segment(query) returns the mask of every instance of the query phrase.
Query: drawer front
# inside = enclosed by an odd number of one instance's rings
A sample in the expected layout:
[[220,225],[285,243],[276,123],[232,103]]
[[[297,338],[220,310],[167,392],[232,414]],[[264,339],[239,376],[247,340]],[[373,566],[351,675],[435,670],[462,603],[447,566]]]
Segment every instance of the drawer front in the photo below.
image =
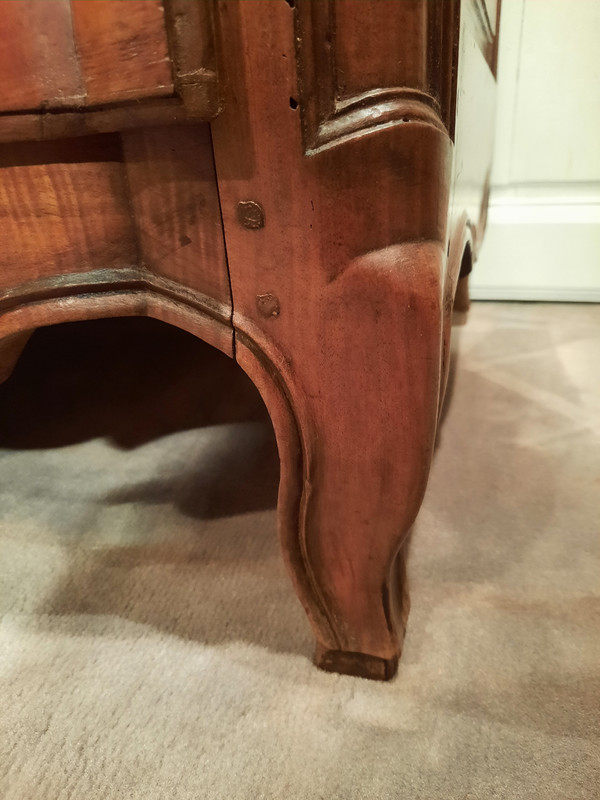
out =
[[47,3],[35,0],[0,0],[0,67],[2,74],[0,85],[0,140],[50,138],[93,132],[104,132],[146,124],[157,124],[184,119],[209,120],[218,112],[218,100],[213,6],[210,0],[56,0]]
[[46,141],[31,141],[0,144],[0,226],[4,236],[0,252],[0,313],[26,299],[72,291],[67,287],[113,285],[153,279],[185,287],[188,292],[209,297],[216,317],[230,318],[230,293],[209,124],[197,124]]

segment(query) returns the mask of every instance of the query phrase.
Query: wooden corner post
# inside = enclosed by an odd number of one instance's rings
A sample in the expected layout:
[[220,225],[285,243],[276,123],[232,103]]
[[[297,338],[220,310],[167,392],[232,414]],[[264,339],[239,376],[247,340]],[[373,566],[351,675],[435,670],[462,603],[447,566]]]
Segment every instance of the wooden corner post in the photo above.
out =
[[423,499],[433,449],[442,379],[448,234],[447,229],[452,151],[448,125],[452,94],[439,59],[453,54],[440,44],[440,58],[432,60],[428,47],[441,28],[434,5],[427,2],[376,2],[364,16],[362,4],[349,1],[241,3],[224,0],[219,5],[226,91],[223,113],[211,124],[231,283],[236,358],[261,389],[275,426],[281,458],[279,525],[282,545],[295,585],[316,632],[316,662],[325,669],[387,680],[396,672],[408,608],[402,547]]

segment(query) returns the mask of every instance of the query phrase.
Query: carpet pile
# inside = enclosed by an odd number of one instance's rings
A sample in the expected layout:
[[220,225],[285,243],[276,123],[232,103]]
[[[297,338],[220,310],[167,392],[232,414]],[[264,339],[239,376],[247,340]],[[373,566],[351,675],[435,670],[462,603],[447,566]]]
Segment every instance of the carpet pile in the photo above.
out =
[[364,800],[595,800],[600,790],[600,306],[474,303],[466,326],[455,330],[455,366],[427,495],[412,536],[409,566],[412,606],[405,648],[395,681],[382,684],[319,672],[311,663],[312,636],[281,561],[274,527],[278,465],[273,433],[259,396],[234,364],[185,334],[149,320],[117,320],[61,326],[36,332],[0,396],[0,793],[2,800],[188,800]]

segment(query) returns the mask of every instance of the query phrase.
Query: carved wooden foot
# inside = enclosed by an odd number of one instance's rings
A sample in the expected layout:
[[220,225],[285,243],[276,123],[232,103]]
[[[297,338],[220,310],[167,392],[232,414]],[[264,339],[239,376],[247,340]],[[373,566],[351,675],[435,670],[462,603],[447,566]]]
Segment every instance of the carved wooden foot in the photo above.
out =
[[355,259],[323,291],[314,314],[315,325],[300,332],[288,346],[289,357],[278,357],[273,341],[251,344],[248,333],[237,332],[237,359],[260,387],[275,424],[282,462],[279,515],[282,546],[298,592],[313,625],[317,640],[316,663],[325,669],[379,679],[393,677],[400,652],[408,608],[402,547],[421,504],[433,449],[440,385],[443,310],[441,287],[443,264],[442,248],[433,242],[393,246]]

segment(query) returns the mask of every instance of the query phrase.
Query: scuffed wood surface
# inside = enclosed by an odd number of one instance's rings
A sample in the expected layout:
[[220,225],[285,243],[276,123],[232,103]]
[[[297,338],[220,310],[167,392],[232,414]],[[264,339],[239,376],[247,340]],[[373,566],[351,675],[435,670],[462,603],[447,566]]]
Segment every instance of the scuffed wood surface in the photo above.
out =
[[85,93],[85,104],[92,105],[157,96],[167,96],[173,92],[173,82],[165,27],[163,3],[159,0],[71,0],[75,41]]
[[137,248],[118,136],[100,137],[42,143],[32,142],[0,146],[0,222],[3,232],[3,246],[0,252],[0,287],[7,287],[41,277],[110,267],[127,266],[137,263]]
[[[288,96],[298,96],[292,11],[287,5],[220,3],[224,38],[231,42],[230,67],[231,88],[223,113],[212,126],[232,287],[237,360],[253,375],[275,375],[288,405],[271,400],[271,414],[291,414],[293,425],[280,420],[276,426],[285,431],[295,426],[300,443],[301,467],[283,466],[281,538],[296,585],[315,627],[321,666],[385,678],[393,674],[401,644],[405,612],[395,558],[421,503],[433,447],[440,388],[445,250],[452,143],[439,127],[417,122],[378,129],[330,143],[329,147],[309,158],[304,154],[299,109],[291,108]],[[257,202],[264,210],[264,227],[243,227],[236,209],[240,200]],[[267,314],[259,299],[270,293],[277,299],[278,315]],[[295,446],[285,441],[279,443],[285,458],[294,458]],[[237,47],[237,43],[260,41],[261,47]],[[267,366],[259,374],[255,364],[262,359]],[[263,387],[266,398],[274,392]]]
[[29,0],[0,0],[0,65],[2,69],[2,80],[0,84],[0,110],[7,111],[89,106],[151,96],[167,96],[174,91],[162,2],[155,0]]
[[0,0],[0,142],[77,136],[186,121],[209,120],[220,111],[217,62],[217,32],[213,0],[42,0]]
[[209,126],[203,124],[190,127],[151,129],[123,134],[124,156],[139,242],[141,263],[157,274],[179,281],[182,285],[201,292],[225,306],[230,306],[230,293]]
[[30,110],[45,107],[68,105],[79,105],[83,99],[79,70],[73,37],[70,4],[69,0],[56,0],[37,2],[30,0],[0,0],[0,111]]

